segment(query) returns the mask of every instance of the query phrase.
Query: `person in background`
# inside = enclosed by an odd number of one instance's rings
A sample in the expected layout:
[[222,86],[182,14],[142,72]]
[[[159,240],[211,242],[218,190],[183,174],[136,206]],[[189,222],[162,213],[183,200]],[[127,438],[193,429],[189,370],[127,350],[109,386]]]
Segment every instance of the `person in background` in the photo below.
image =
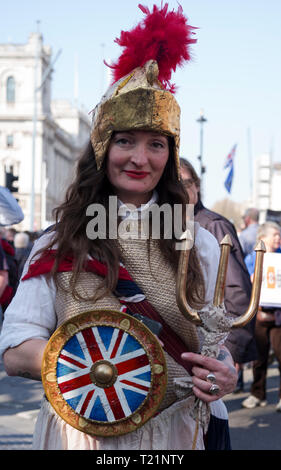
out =
[[6,302],[6,294],[9,287],[8,284],[8,266],[4,251],[2,247],[2,245],[0,242],[0,326],[3,320],[3,313],[5,308]]
[[15,251],[15,258],[17,262],[18,266],[18,279],[22,278],[21,277],[24,265],[27,260],[33,245],[30,241],[29,235],[24,232],[20,232],[15,235],[14,241]]
[[17,264],[15,260],[14,253],[13,239],[16,232],[16,229],[10,226],[20,223],[24,218],[24,214],[16,199],[8,189],[0,185],[0,243],[1,247],[0,262],[1,281],[0,284],[0,296],[1,312],[4,312],[14,296],[18,281],[17,270]]
[[15,294],[18,284],[18,266],[17,261],[15,257],[15,250],[13,241],[8,241],[4,236],[1,240],[1,245],[4,251],[5,256],[8,268],[8,285],[5,290],[0,300],[2,307],[4,313],[12,299]]
[[257,232],[259,225],[258,220],[259,222],[259,211],[254,208],[250,208],[246,210],[246,211],[243,217],[242,216],[245,226],[244,230],[241,231],[239,235],[239,239],[244,255],[244,257],[253,251],[254,247],[256,243],[257,236]]
[[8,284],[8,266],[4,251],[2,247],[2,245],[0,245],[0,298],[1,298]]
[[[255,334],[258,353],[258,358],[253,363],[253,381],[251,387],[250,394],[242,403],[242,407],[250,409],[259,406],[266,406],[266,379],[270,349],[271,347],[277,360],[281,379],[281,327],[280,310],[276,308],[268,308],[260,307],[257,315],[255,329]],[[257,236],[257,240],[263,240],[267,252],[272,253],[276,252],[280,246],[281,236],[281,228],[276,222],[266,222],[259,227]],[[254,251],[245,257],[245,261],[252,280],[253,277],[255,260],[256,256],[256,252]],[[280,381],[279,392],[279,400],[276,407],[277,411],[281,412],[281,383]]]
[[[188,160],[181,158],[180,160],[182,181],[189,196],[190,203],[194,205],[194,220],[200,224],[204,228],[211,232],[220,243],[226,234],[230,235],[233,246],[230,252],[225,289],[225,304],[227,312],[231,314],[240,316],[246,311],[250,302],[251,288],[251,281],[244,262],[243,254],[234,225],[227,219],[221,215],[206,208],[201,201],[200,188],[200,180],[195,170]],[[243,364],[250,362],[256,358],[257,354],[254,335],[255,320],[253,320],[242,329],[231,331],[226,342],[227,346],[233,356],[238,372],[238,377],[237,386],[235,392],[243,391]]]
[[14,239],[17,232],[18,231],[14,228],[10,227],[5,229],[5,234],[6,232],[5,238],[10,245],[13,246],[14,246]]

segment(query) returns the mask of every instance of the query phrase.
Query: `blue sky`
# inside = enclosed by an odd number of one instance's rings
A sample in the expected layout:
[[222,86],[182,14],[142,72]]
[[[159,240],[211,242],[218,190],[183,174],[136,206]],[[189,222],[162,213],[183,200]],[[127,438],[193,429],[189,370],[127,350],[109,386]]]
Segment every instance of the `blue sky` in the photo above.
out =
[[[204,148],[203,157],[207,170],[204,183],[204,203],[210,207],[217,201],[228,196],[223,184],[226,175],[222,169],[224,160],[234,144],[238,144],[235,159],[235,171],[231,199],[240,202],[250,197],[251,165],[250,153],[253,159],[263,153],[272,151],[274,160],[281,161],[281,29],[280,25],[281,11],[281,0],[182,0],[181,4],[191,25],[199,27],[196,34],[198,42],[193,47],[193,61],[175,73],[172,80],[178,87],[177,98],[182,110],[181,156],[188,157],[198,171],[199,139],[199,125],[196,121],[202,108],[208,121],[204,126]],[[99,100],[104,89],[108,75],[103,59],[110,61],[117,59],[122,50],[113,42],[122,29],[131,29],[143,16],[135,0],[107,0],[103,2],[94,0],[47,0],[12,0],[8,2],[1,0],[0,31],[0,42],[26,43],[30,33],[36,30],[36,21],[40,20],[40,29],[44,38],[44,43],[51,46],[55,57],[59,49],[63,51],[56,63],[53,78],[53,98],[74,100],[74,64],[77,63],[78,75],[79,102],[89,112]],[[143,4],[151,7],[155,2],[159,5],[160,1],[143,0]],[[178,1],[170,0],[170,8],[177,8]]]

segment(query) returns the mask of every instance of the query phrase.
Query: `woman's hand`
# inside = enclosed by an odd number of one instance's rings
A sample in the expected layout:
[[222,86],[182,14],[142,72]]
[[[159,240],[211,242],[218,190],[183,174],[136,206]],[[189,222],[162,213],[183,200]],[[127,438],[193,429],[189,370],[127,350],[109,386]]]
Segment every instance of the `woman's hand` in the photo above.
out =
[[[182,358],[193,364],[192,371],[192,380],[194,385],[193,390],[195,395],[203,401],[209,403],[218,399],[230,393],[235,389],[237,382],[237,373],[231,356],[228,350],[223,345],[217,359],[193,353],[183,353]],[[214,395],[210,393],[210,390],[212,383],[207,377],[210,373],[214,375],[215,379],[215,383],[219,388],[218,393]]]

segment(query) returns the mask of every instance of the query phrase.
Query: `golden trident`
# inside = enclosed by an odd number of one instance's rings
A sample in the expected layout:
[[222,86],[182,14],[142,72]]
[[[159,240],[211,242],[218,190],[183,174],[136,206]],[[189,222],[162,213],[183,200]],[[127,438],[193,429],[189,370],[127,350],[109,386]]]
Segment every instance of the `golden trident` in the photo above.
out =
[[[188,240],[187,232],[186,231],[182,238],[185,248],[181,250],[177,275],[176,294],[177,302],[179,309],[186,319],[198,326],[202,326],[202,321],[198,312],[190,307],[187,302],[186,295],[187,274],[190,250],[188,248],[190,240]],[[232,323],[231,329],[243,327],[245,325],[252,319],[258,310],[262,280],[263,266],[263,259],[266,249],[263,241],[259,241],[255,247],[256,255],[255,267],[250,302],[247,311]],[[226,278],[229,254],[232,246],[230,235],[226,235],[220,243],[220,257],[213,302],[214,306],[217,307],[223,303]]]

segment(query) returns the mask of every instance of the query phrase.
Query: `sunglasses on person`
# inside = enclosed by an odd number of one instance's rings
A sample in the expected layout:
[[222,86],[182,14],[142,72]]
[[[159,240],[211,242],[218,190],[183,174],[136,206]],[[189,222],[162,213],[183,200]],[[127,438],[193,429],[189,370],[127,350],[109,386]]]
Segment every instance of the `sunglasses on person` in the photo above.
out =
[[183,179],[182,182],[185,188],[188,189],[195,183],[195,180],[191,178],[186,178],[188,179]]

